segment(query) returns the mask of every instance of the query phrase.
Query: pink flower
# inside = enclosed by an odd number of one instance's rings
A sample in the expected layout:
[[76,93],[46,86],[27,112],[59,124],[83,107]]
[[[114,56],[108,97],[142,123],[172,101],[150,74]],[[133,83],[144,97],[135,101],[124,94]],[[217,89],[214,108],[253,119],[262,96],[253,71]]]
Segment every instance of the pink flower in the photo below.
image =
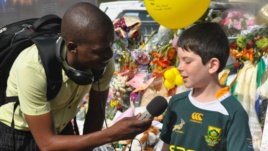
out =
[[233,22],[233,28],[238,29],[236,30],[241,30],[242,28],[241,23],[242,22],[236,19],[234,19]]
[[138,94],[134,92],[131,92],[130,95],[130,101],[135,102],[137,100]]
[[121,28],[125,30],[125,29],[127,26],[125,22],[125,19],[124,18],[120,18],[115,24],[114,22],[114,27],[117,28]]
[[177,44],[178,38],[179,37],[175,36],[172,41],[172,47],[177,48]]
[[150,63],[150,57],[148,53],[146,52],[141,52],[143,51],[139,52],[138,53],[135,59],[139,64],[145,65]]
[[228,13],[226,18],[231,18],[235,15],[234,14],[232,11]]
[[234,15],[235,16],[239,18],[240,18],[244,17],[244,13],[241,11],[233,11]]
[[255,25],[255,20],[251,19],[252,20],[247,20],[246,23],[247,26],[251,26]]
[[229,18],[228,17],[224,18],[222,21],[221,19],[221,24],[226,25],[230,24],[229,23]]

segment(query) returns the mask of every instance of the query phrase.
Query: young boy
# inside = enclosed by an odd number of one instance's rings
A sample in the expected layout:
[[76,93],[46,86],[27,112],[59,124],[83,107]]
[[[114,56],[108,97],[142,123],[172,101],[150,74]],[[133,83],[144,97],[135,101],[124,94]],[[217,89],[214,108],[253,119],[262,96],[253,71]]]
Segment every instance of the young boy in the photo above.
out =
[[253,150],[248,122],[248,118],[247,114],[238,100],[233,97],[229,91],[228,87],[220,85],[218,78],[218,73],[225,67],[229,54],[229,45],[227,37],[220,25],[216,23],[202,23],[193,26],[185,30],[178,39],[177,46],[177,53],[180,62],[178,68],[185,84],[185,87],[190,88],[192,90],[173,96],[170,101],[164,120],[163,128],[160,137],[164,143],[162,150],[181,151],[251,151]]

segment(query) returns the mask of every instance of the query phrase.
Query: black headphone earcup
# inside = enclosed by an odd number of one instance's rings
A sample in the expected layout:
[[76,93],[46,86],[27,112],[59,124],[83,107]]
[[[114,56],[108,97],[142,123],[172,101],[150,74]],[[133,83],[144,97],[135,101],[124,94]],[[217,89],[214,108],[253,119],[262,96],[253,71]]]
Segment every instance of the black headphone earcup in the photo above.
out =
[[88,85],[93,83],[94,81],[94,77],[92,73],[90,72],[82,71],[74,69],[69,66],[65,60],[66,59],[62,56],[62,52],[64,49],[64,43],[63,38],[59,38],[59,40],[57,44],[56,54],[58,59],[61,62],[62,66],[63,70],[64,68],[65,73],[68,77],[69,78],[77,84],[80,85]]
[[76,70],[70,70],[62,68],[64,69],[67,76],[73,81],[77,84],[80,85],[88,85],[93,83],[94,82],[94,78],[92,74],[87,72]]

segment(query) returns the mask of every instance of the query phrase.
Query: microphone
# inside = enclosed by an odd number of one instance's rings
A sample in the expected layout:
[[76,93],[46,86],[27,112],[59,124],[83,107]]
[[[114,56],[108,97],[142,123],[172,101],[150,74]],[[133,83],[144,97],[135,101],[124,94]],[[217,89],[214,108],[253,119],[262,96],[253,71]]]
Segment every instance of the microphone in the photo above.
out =
[[160,96],[156,96],[156,97],[152,99],[152,100],[146,107],[146,111],[143,113],[142,114],[140,118],[138,119],[140,120],[147,119],[153,117],[158,116],[164,112],[168,105],[167,101],[164,97]]

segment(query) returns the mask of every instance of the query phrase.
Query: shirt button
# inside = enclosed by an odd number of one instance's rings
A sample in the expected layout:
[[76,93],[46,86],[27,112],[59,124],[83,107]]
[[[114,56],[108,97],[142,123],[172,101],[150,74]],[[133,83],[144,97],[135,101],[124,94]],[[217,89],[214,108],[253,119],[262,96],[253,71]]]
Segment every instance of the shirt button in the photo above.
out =
[[64,126],[67,124],[63,123],[63,127]]
[[68,109],[72,108],[70,107],[72,106],[68,106]]
[[80,95],[78,94],[75,96],[78,97]]

